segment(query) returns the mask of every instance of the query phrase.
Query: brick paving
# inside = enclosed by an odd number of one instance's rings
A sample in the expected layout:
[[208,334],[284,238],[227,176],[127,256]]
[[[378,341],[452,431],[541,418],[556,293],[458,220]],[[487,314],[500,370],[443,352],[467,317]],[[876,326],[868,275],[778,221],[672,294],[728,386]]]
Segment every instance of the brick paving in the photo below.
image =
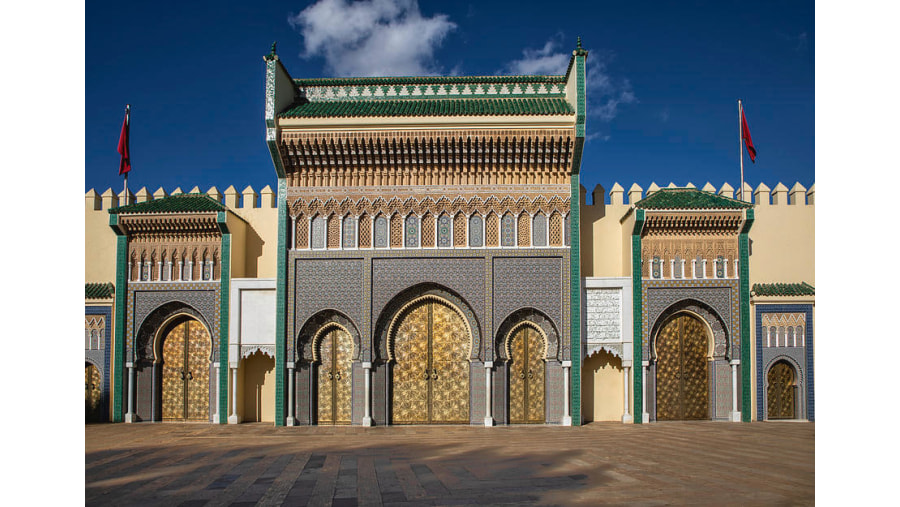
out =
[[461,426],[384,427],[274,427],[269,424],[219,425],[185,424],[106,424],[85,426],[85,503],[89,505],[239,506],[263,505],[358,506],[466,505],[812,505],[814,501],[814,423],[733,423],[686,422],[637,425],[594,423],[578,428],[543,426],[489,428]]

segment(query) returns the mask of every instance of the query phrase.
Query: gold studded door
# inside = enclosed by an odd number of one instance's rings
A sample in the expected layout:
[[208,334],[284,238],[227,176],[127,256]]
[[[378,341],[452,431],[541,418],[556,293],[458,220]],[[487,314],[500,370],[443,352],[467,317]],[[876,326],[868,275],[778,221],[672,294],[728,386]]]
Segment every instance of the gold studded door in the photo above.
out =
[[767,390],[767,397],[768,419],[793,419],[795,416],[794,375],[793,368],[784,362],[777,362],[769,371],[767,378],[768,383]]
[[443,304],[427,301],[408,310],[398,326],[393,339],[394,363],[392,375],[392,423],[397,424],[451,423],[469,423],[469,394],[468,332],[465,323],[455,311]]
[[90,364],[86,364],[85,369],[85,413],[86,421],[91,422],[97,422],[101,420],[101,378],[99,370],[94,366]]
[[167,421],[209,421],[209,359],[211,351],[211,343],[208,331],[203,325],[194,320],[188,320],[172,328],[164,339],[162,347],[163,362],[162,367],[162,420]]
[[352,379],[351,374],[353,345],[351,336],[342,329],[334,329],[322,337],[319,345],[318,386],[318,424],[322,425],[333,424],[351,424],[351,405]]
[[657,405],[657,420],[692,420],[709,418],[708,391],[708,363],[707,359],[708,339],[702,322],[697,318],[687,315],[680,315],[669,321],[659,333],[656,346],[657,356],[657,389],[656,393]]
[[509,346],[510,354],[509,372],[510,380],[510,423],[514,424],[537,423],[545,423],[544,404],[545,399],[544,374],[544,344],[539,334],[533,329],[526,327],[522,327],[511,337]]

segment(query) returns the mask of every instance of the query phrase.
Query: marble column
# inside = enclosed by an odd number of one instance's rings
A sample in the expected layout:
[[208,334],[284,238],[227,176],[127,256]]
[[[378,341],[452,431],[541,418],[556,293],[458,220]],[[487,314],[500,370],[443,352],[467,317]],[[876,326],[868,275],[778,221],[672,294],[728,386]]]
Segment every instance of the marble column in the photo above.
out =
[[231,413],[228,418],[228,424],[238,424],[240,421],[237,412],[237,367],[232,366],[231,369],[231,386],[232,400]]
[[562,426],[572,426],[572,421],[569,404],[570,400],[570,392],[569,385],[570,381],[569,376],[572,363],[569,359],[568,361],[562,361],[564,387],[563,391],[564,409],[564,414],[562,422]]
[[365,427],[369,427],[373,426],[373,420],[371,416],[371,362],[363,362],[362,366],[364,370],[364,388],[365,392],[364,399],[364,416],[361,424]]
[[649,361],[642,361],[642,390],[643,394],[642,399],[642,422],[646,423],[650,422],[649,414],[647,410],[648,389],[647,380],[647,376],[650,364]]
[[296,425],[296,420],[294,414],[295,401],[294,390],[294,374],[295,364],[292,362],[287,362],[287,372],[288,394],[287,401],[288,407],[288,412],[285,423],[286,426],[292,426]]
[[135,374],[133,362],[127,362],[126,367],[128,368],[129,374],[127,392],[127,412],[125,415],[125,422],[130,423],[134,422],[134,414],[133,401],[135,380]]
[[738,392],[737,388],[738,384],[737,371],[737,367],[740,363],[740,360],[732,360],[730,362],[732,373],[732,402],[731,422],[741,422],[741,413],[738,409]]
[[629,410],[629,386],[631,365],[630,361],[623,363],[624,391],[624,410],[622,418],[622,423],[632,423],[633,418]]
[[492,416],[492,373],[493,361],[485,361],[484,365],[485,369],[485,410],[484,427],[492,427],[494,424],[494,420]]

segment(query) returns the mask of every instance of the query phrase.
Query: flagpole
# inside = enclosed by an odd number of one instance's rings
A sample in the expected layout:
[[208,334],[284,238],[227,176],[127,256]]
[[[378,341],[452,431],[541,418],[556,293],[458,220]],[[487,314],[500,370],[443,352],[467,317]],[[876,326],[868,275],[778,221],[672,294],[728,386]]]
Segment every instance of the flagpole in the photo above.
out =
[[[124,179],[124,193],[125,205],[129,205],[129,199],[128,188],[127,184],[128,172],[125,172]],[[125,121],[126,125],[126,129],[130,130],[130,104],[126,104],[126,117]],[[130,152],[130,146],[129,149]]]
[[743,169],[743,143],[742,141],[743,137],[742,114],[742,104],[740,99],[738,99],[738,104],[739,112],[738,116],[739,130],[739,146],[740,168],[741,175],[740,180],[740,200],[743,201],[744,170]]

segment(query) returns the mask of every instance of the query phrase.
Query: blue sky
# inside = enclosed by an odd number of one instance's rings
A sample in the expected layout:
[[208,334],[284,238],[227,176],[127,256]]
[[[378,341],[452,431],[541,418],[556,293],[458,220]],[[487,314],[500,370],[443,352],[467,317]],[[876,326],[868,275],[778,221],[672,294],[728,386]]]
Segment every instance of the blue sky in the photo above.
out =
[[582,2],[555,9],[548,2],[422,2],[395,0],[355,3],[339,0],[312,2],[261,2],[259,6],[221,2],[153,3],[87,2],[85,13],[85,188],[121,190],[116,145],[126,102],[132,104],[132,170],[129,189],[210,188],[275,186],[275,175],[264,140],[264,55],[277,39],[279,57],[294,77],[326,77],[342,75],[386,75],[536,73],[562,73],[579,35],[589,51],[587,140],[582,167],[582,183],[590,192],[598,182],[608,190],[615,181],[628,188],[634,181],[646,189],[651,182],[721,186],[726,180],[736,187],[739,179],[737,99],[741,97],[758,155],[755,165],[745,155],[745,180],[752,185],[801,182],[806,188],[815,182],[814,132],[815,128],[815,26],[813,2],[757,2],[752,9],[736,1],[638,3],[634,2]]

